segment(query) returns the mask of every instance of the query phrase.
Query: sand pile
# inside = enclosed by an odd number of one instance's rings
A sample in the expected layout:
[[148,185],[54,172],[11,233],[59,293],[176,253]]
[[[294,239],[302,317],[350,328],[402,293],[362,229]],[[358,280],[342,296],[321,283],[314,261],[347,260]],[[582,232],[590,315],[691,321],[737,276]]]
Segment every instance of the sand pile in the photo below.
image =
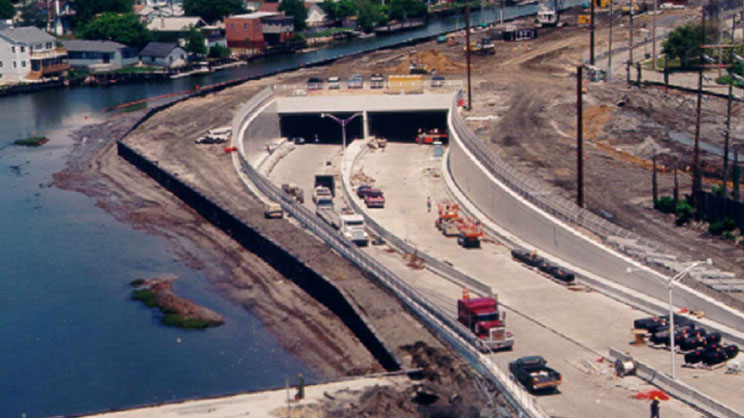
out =
[[410,55],[409,59],[405,59],[397,66],[386,69],[386,72],[393,74],[409,74],[409,63],[414,62],[424,64],[435,70],[437,74],[460,73],[465,70],[465,64],[457,62],[445,56],[439,50],[426,50]]

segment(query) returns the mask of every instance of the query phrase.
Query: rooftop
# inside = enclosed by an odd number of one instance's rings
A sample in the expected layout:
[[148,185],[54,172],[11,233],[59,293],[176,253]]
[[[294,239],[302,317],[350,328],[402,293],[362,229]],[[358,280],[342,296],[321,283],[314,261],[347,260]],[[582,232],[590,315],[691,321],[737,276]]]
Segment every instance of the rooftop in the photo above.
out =
[[275,16],[279,15],[279,13],[271,12],[253,12],[255,13],[250,13],[238,15],[234,15],[227,18],[231,19],[258,19],[266,17]]
[[159,17],[152,20],[147,26],[148,30],[155,31],[175,32],[188,31],[191,27],[198,28],[207,25],[200,17],[190,17],[184,16],[182,17]]
[[62,42],[65,48],[69,51],[78,51],[101,52],[114,52],[121,49],[127,48],[127,46],[116,42],[99,40],[66,40]]
[[168,56],[174,49],[179,46],[175,43],[151,42],[146,45],[146,47],[140,52],[140,56],[150,56],[154,57],[161,58]]
[[55,41],[56,38],[50,35],[36,27],[32,26],[26,26],[24,27],[20,27],[0,29],[0,37],[3,37],[17,43],[30,44],[51,42]]

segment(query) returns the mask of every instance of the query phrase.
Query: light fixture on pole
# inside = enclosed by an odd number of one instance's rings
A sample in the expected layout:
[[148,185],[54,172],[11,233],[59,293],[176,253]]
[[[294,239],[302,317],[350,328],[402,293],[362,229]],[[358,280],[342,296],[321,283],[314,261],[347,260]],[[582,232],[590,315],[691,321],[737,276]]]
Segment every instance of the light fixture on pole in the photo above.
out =
[[[704,261],[697,261],[693,262],[674,276],[668,279],[665,283],[668,287],[669,321],[669,334],[670,344],[671,366],[671,378],[676,380],[675,361],[675,342],[674,315],[672,294],[674,284],[681,279],[700,264],[705,264],[712,265],[712,259],[710,258]],[[626,267],[626,273],[630,274],[635,270],[631,267]]]
[[327,117],[332,119],[339,123],[342,129],[342,139],[343,151],[346,147],[346,127],[351,121],[357,117],[362,115],[362,112],[358,112],[345,119],[340,118],[328,113],[321,113],[321,118],[325,118]]

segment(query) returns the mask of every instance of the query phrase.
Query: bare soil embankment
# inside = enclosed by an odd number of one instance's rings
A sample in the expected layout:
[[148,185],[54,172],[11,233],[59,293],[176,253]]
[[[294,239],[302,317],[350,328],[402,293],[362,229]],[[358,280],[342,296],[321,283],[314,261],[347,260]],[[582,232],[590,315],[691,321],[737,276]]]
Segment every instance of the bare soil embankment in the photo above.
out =
[[[81,192],[97,199],[97,204],[122,221],[168,240],[176,257],[185,261],[193,268],[203,270],[211,281],[208,287],[223,294],[258,316],[286,350],[301,359],[322,376],[362,375],[383,369],[337,317],[258,257],[243,248],[145,175],[116,155],[115,141],[139,115],[131,114],[114,117],[100,125],[88,127],[79,132],[78,143],[66,169],[55,176],[56,186]],[[454,411],[454,416],[473,416],[469,412],[486,404],[475,385],[476,374],[405,310],[395,298],[384,291],[354,266],[306,231],[285,220],[264,219],[262,205],[249,194],[237,176],[229,156],[218,146],[196,146],[193,140],[208,129],[228,124],[237,106],[261,88],[260,82],[252,82],[211,95],[182,102],[156,115],[128,136],[127,143],[190,183],[302,259],[313,269],[333,281],[373,326],[406,367],[424,367],[428,391],[437,394],[439,401],[422,409],[413,404],[410,393],[381,393],[366,402],[362,409],[372,411],[395,410],[395,416],[428,416],[442,408]],[[276,83],[282,76],[264,81]],[[457,399],[449,401],[452,394],[458,394]],[[298,78],[306,77],[303,69]]]

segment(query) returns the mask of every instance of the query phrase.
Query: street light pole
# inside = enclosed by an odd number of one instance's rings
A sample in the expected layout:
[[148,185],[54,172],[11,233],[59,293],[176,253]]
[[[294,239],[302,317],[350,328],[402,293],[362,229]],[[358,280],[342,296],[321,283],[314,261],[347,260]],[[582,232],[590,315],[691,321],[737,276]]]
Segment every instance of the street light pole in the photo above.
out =
[[340,118],[328,113],[321,113],[321,118],[325,118],[327,117],[332,119],[339,123],[342,129],[342,139],[343,149],[345,152],[346,144],[346,126],[354,119],[362,115],[362,112],[358,112],[345,119]]
[[694,262],[675,276],[669,279],[668,286],[669,313],[670,323],[669,329],[670,341],[671,365],[671,376],[673,380],[676,379],[675,356],[675,332],[674,323],[673,300],[673,287],[676,281],[680,280],[682,278],[697,266],[704,263],[713,264],[710,258],[705,261],[698,261]]

